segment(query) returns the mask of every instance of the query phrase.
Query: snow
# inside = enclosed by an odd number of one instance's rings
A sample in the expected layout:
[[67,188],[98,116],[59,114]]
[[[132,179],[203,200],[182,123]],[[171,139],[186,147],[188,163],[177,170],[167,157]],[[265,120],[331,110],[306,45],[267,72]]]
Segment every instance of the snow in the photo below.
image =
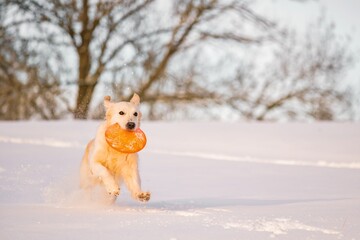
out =
[[360,123],[236,123],[144,122],[142,128],[147,135],[148,143],[145,149],[139,153],[143,189],[152,191],[152,199],[146,204],[133,201],[124,186],[115,205],[106,205],[99,188],[91,196],[87,196],[78,189],[78,170],[85,145],[94,135],[99,122],[91,121],[67,121],[35,122],[0,122],[0,239],[141,239],[272,239],[360,239]]

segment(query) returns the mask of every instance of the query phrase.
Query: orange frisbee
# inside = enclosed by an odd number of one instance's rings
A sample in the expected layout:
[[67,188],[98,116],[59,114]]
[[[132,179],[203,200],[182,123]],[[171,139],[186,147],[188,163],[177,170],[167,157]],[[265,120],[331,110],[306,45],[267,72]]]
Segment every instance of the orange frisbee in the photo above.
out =
[[140,129],[138,127],[136,130],[132,131],[122,129],[119,124],[115,123],[115,124],[111,125],[106,129],[105,133],[105,137],[108,144],[114,149],[120,152],[125,153],[133,153],[138,152],[144,148],[146,144],[147,141],[145,133]]

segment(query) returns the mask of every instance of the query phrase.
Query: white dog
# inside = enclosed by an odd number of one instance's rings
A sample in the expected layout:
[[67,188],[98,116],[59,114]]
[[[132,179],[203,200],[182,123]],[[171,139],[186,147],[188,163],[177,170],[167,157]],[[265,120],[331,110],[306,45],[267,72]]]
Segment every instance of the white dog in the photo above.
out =
[[150,192],[142,192],[138,168],[138,154],[134,153],[128,154],[119,152],[110,147],[106,141],[105,134],[107,127],[115,123],[119,124],[121,128],[132,131],[138,128],[140,123],[141,115],[139,110],[140,98],[136,93],[129,102],[124,102],[112,103],[109,96],[104,97],[104,104],[106,111],[105,121],[99,127],[95,138],[88,143],[85,153],[83,157],[80,172],[80,186],[84,189],[90,189],[98,184],[102,184],[110,195],[113,201],[115,201],[120,192],[120,182],[124,181],[130,191],[133,198],[140,201],[148,201],[150,198]]

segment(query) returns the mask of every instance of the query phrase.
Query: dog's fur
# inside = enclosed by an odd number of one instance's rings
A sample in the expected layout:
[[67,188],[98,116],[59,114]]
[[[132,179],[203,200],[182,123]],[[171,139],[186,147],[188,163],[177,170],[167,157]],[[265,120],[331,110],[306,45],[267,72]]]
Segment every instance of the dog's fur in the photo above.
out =
[[[139,127],[140,123],[141,115],[139,108],[140,102],[140,97],[135,93],[129,102],[124,102],[112,103],[109,96],[104,97],[104,104],[106,111],[106,117],[104,122],[99,127],[95,138],[89,142],[82,160],[80,171],[80,186],[84,189],[90,189],[98,184],[102,184],[115,202],[116,197],[120,194],[120,182],[124,181],[130,191],[133,198],[140,201],[148,201],[150,198],[150,193],[141,191],[141,186],[138,168],[138,154],[136,153],[128,154],[119,152],[110,147],[107,143],[105,137],[105,132],[107,127],[115,123],[119,124],[121,128],[131,131]],[[129,129],[128,123],[135,124],[135,128]]]

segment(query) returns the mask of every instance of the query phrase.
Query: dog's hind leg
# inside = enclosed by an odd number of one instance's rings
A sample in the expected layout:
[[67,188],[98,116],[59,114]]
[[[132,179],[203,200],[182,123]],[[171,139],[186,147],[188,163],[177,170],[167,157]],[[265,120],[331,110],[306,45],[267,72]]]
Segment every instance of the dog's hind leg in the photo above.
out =
[[82,160],[80,168],[80,187],[83,189],[89,189],[93,187],[96,183],[96,180],[91,172],[89,164],[89,153],[91,150],[93,146],[93,140],[89,142],[87,146],[84,154]]

